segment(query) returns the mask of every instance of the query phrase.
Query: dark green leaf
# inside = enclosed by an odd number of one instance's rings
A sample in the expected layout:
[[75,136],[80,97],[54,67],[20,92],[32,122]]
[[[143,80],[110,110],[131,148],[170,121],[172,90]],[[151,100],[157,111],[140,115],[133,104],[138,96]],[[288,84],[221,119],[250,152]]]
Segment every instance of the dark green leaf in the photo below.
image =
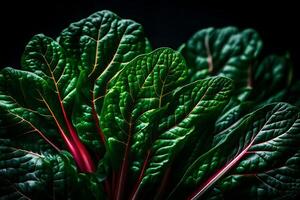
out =
[[222,75],[230,78],[234,80],[236,87],[237,93],[241,93],[240,89],[244,89],[251,86],[250,78],[253,65],[262,48],[262,43],[258,34],[253,29],[248,29],[241,31],[234,27],[227,27],[218,29],[213,28],[209,28],[201,30],[196,33],[179,49],[185,58],[190,71],[191,80],[198,80],[213,75]]
[[[44,146],[44,150],[54,147],[54,149],[58,149],[55,144],[52,143],[48,137],[58,138],[59,135],[55,127],[52,116],[44,103],[40,100],[43,89],[47,84],[45,80],[33,73],[24,71],[16,70],[12,68],[6,68],[1,71],[0,78],[0,106],[2,111],[1,116],[3,119],[5,128],[13,131],[13,134],[8,132],[0,136],[3,138],[14,138],[14,142],[20,141],[19,145],[26,141],[27,136],[32,137],[36,139],[40,137],[44,138],[40,144]],[[33,143],[29,140],[29,144]]]
[[66,58],[63,50],[58,43],[43,35],[36,35],[31,40],[26,47],[22,59],[22,64],[23,70],[17,70],[10,68],[6,68],[1,71],[0,77],[1,81],[0,90],[0,107],[6,112],[8,117],[14,121],[18,120],[17,125],[20,125],[29,127],[29,131],[37,133],[49,144],[58,151],[59,149],[56,145],[49,140],[44,129],[42,120],[46,120],[52,122],[52,128],[57,129],[57,136],[60,135],[69,151],[72,153],[80,169],[84,171],[93,171],[94,165],[89,154],[77,135],[75,130],[70,120],[70,109],[73,103],[77,78],[77,71],[76,67],[72,66],[68,59]]
[[[215,118],[229,100],[232,85],[230,80],[220,77],[195,82],[176,90],[186,79],[187,71],[181,57],[176,53],[169,49],[159,49],[151,53],[137,57],[126,66],[119,75],[115,85],[109,92],[105,99],[104,108],[102,115],[102,126],[109,145],[109,150],[114,160],[115,169],[121,166],[120,172],[123,177],[125,172],[121,170],[125,170],[132,161],[132,176],[136,178],[140,190],[139,182],[143,185],[156,183],[163,173],[170,164],[174,157],[183,147],[193,133],[195,133],[195,124],[202,120],[205,122],[211,118]],[[150,122],[160,121],[159,124]],[[175,100],[169,103],[170,98]]]
[[99,123],[100,114],[102,107],[103,98],[107,91],[107,85],[116,74],[131,60],[138,55],[148,52],[150,49],[149,44],[144,35],[143,29],[141,25],[131,20],[123,19],[109,11],[101,11],[95,13],[88,17],[72,24],[62,32],[59,38],[59,42],[66,51],[66,54],[76,61],[77,66],[80,70],[80,76],[77,88],[77,97],[74,108],[74,112],[72,119],[80,137],[90,148],[94,148],[94,151],[98,152],[100,147],[99,138],[101,137],[103,144],[105,141]]
[[186,187],[194,187],[199,186],[193,198],[203,197],[211,188],[215,187],[222,192],[224,198],[263,199],[272,199],[279,196],[292,195],[298,192],[300,185],[300,172],[298,167],[299,163],[299,156],[300,120],[298,110],[294,107],[287,104],[273,104],[256,111],[253,113],[245,116],[241,122],[227,130],[225,138],[205,154],[198,158],[185,174],[179,185]]
[[253,81],[253,90],[249,99],[257,102],[260,104],[265,103],[278,102],[283,100],[286,96],[287,90],[290,86],[292,82],[292,69],[291,62],[288,56],[280,56],[272,55],[265,58],[259,65],[255,66],[254,70]]
[[299,106],[300,84],[293,72],[289,56],[268,56],[261,63],[259,56],[262,45],[259,35],[253,29],[239,30],[234,27],[210,28],[199,31],[180,47],[179,52],[166,48],[160,48],[150,53],[151,48],[141,25],[131,20],[123,19],[111,12],[104,10],[71,24],[54,40],[42,34],[35,35],[29,42],[22,57],[20,70],[7,67],[0,71],[0,200],[26,199],[89,199],[94,200],[157,199],[254,199],[296,199],[300,189],[300,117],[298,108],[278,101],[286,101]]
[[140,167],[149,146],[156,137],[150,133],[156,125],[152,121],[160,112],[159,110],[164,108],[168,103],[168,98],[176,88],[182,84],[186,77],[187,71],[185,64],[179,54],[170,49],[159,49],[151,53],[140,56],[130,62],[122,71],[117,78],[116,83],[110,90],[106,96],[101,116],[102,120],[101,126],[108,142],[108,150],[114,158],[113,164],[114,168],[120,170],[120,179],[124,182],[125,171],[128,166],[128,162],[130,151],[134,152]]

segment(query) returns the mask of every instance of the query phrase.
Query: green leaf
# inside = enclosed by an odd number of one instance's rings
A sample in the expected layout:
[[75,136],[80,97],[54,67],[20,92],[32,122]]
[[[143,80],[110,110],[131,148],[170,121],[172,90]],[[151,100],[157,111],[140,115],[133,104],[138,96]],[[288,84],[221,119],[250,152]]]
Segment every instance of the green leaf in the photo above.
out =
[[55,41],[50,38],[43,35],[44,34],[40,34],[33,37],[27,45],[25,49],[24,53],[22,57],[22,69],[26,71],[31,72],[35,74],[47,82],[47,86],[57,93],[59,95],[64,106],[72,108],[73,107],[67,104],[71,104],[74,97],[77,78],[79,72],[77,67],[73,65],[72,60],[67,58],[61,46]]
[[184,62],[179,54],[170,49],[163,48],[138,57],[131,61],[122,71],[118,76],[115,85],[111,88],[106,96],[101,117],[102,121],[101,126],[108,142],[108,151],[114,158],[113,167],[120,170],[120,181],[119,185],[121,186],[128,166],[128,158],[131,150],[130,147],[133,146],[133,151],[138,151],[136,156],[143,159],[147,151],[147,147],[155,137],[150,134],[155,124],[150,121],[155,115],[159,114],[158,110],[162,109],[168,102],[168,98],[176,88],[182,84],[186,77],[187,71]]
[[[24,199],[70,199],[68,198],[77,199],[81,199],[86,197],[90,197],[90,199],[103,199],[103,193],[101,183],[103,179],[101,179],[99,173],[97,180],[94,176],[82,174],[78,174],[75,165],[74,161],[70,154],[66,152],[61,152],[55,155],[51,154],[38,153],[19,148],[12,145],[10,140],[6,140],[0,139],[0,181],[1,179],[0,187],[1,199],[5,200]],[[76,192],[80,187],[82,192],[82,187],[83,185],[87,193],[78,193]],[[97,187],[97,193],[96,191],[93,187]]]
[[[263,104],[273,102],[277,102],[284,101],[299,106],[299,94],[300,90],[298,78],[293,71],[292,62],[288,53],[287,55],[281,56],[272,55],[265,58],[259,65],[255,66],[255,74],[253,83],[253,90],[248,98],[258,103],[256,104]],[[261,87],[262,84],[265,87]]]
[[268,105],[244,117],[237,125],[226,130],[225,138],[214,147],[195,161],[186,172],[177,188],[187,187],[192,188],[198,187],[192,199],[203,197],[214,187],[221,191],[223,198],[264,199],[272,199],[279,196],[291,195],[295,194],[299,191],[300,183],[299,158],[300,120],[298,109],[290,105],[281,103]]
[[291,102],[293,104],[299,107],[300,107],[300,81],[295,80],[291,85],[291,87],[289,88],[287,93],[285,97],[285,101]]
[[[193,133],[195,133],[195,127],[198,122],[202,120],[205,122],[212,118],[216,118],[217,113],[221,111],[228,101],[231,93],[232,85],[230,80],[222,77],[218,77],[192,83],[177,89],[186,79],[187,71],[185,64],[180,56],[172,50],[163,48],[146,55],[139,56],[128,64],[121,72],[116,80],[116,83],[105,97],[104,108],[102,112],[102,126],[109,145],[109,151],[114,160],[114,166],[119,172],[120,176],[125,176],[125,170],[131,167],[131,178],[135,179],[137,192],[146,184],[150,185],[157,182],[176,155],[183,147]],[[170,97],[174,101],[169,101]],[[135,192],[133,196],[138,195]],[[156,121],[160,123],[152,123]]]
[[20,70],[7,67],[0,71],[0,200],[25,199],[116,199],[210,199],[297,199],[300,189],[300,114],[298,108],[285,103],[276,103],[284,100],[299,107],[300,84],[293,72],[289,55],[281,56],[270,55],[260,62],[259,56],[262,46],[259,35],[253,29],[239,30],[234,27],[210,28],[199,31],[180,47],[179,52],[164,47],[151,52],[150,44],[141,25],[131,20],[121,18],[112,12],[104,10],[71,24],[54,40],[42,34],[35,35],[26,46],[22,57]]
[[239,120],[245,115],[249,113],[251,110],[253,106],[253,103],[251,102],[242,102],[237,99],[233,98],[232,98],[230,102],[225,108],[222,113],[223,114],[220,114],[215,124],[215,129],[214,131],[216,134],[219,133],[228,128]]
[[[290,59],[288,55],[282,56],[271,55],[265,58],[264,58],[262,62],[258,64],[253,66],[252,88],[249,92],[249,94],[246,98],[247,101],[243,100],[243,101],[233,98],[230,104],[228,104],[224,111],[219,117],[215,125],[215,134],[217,134],[228,128],[239,120],[245,115],[250,112],[264,105],[269,103],[282,101],[285,99],[287,99],[289,88],[292,84],[292,68]],[[218,136],[218,140],[222,139]],[[216,137],[214,142],[217,142]]]
[[[0,107],[2,111],[1,116],[3,119],[3,128],[8,130],[5,133],[1,134],[1,138],[5,138],[7,139],[14,138],[13,142],[18,143],[21,145],[32,144],[32,138],[35,138],[39,147],[44,150],[49,149],[59,149],[56,144],[52,143],[50,138],[54,139],[58,139],[58,134],[54,124],[53,119],[46,106],[40,99],[41,92],[46,84],[45,80],[33,73],[14,69],[12,68],[4,68],[0,74]],[[38,138],[42,138],[42,140],[38,140]],[[36,88],[33,91],[32,88]],[[29,136],[29,142],[27,139]]]
[[292,71],[291,61],[288,55],[282,56],[270,55],[263,60],[259,65],[255,66],[254,70],[253,83],[253,90],[249,98],[250,99],[257,102],[261,104],[265,103],[278,102],[284,100],[288,90],[292,83],[293,76]]
[[99,123],[103,100],[104,97],[107,92],[107,85],[120,70],[131,60],[138,55],[148,52],[150,50],[149,43],[145,37],[142,26],[132,20],[122,19],[112,12],[104,10],[104,11],[97,12],[86,18],[72,24],[62,32],[59,38],[59,42],[66,52],[67,55],[76,61],[77,66],[80,70],[80,75],[77,90],[77,96],[74,108],[74,113],[72,116],[72,120],[76,128],[81,139],[96,152],[100,152],[101,145],[99,142],[99,137],[105,143],[103,134]]
[[237,93],[241,93],[240,89],[243,90],[251,86],[250,78],[253,65],[262,48],[262,42],[258,34],[253,29],[246,29],[241,31],[234,27],[219,28],[221,29],[209,28],[201,30],[194,34],[179,50],[186,60],[189,67],[190,76],[191,80],[196,80],[205,78],[212,75],[220,75],[228,77],[234,80],[236,87]]
[[[205,147],[209,147],[213,136],[209,131],[211,130],[209,124],[213,124],[217,117],[229,100],[232,93],[232,81],[224,77],[213,77],[211,78],[197,81],[183,87],[175,93],[174,98],[166,114],[160,122],[159,133],[160,133],[157,139],[153,144],[150,157],[148,167],[143,178],[140,186],[145,188],[144,190],[149,190],[149,185],[156,183],[159,178],[161,179],[157,192],[163,192],[166,186],[164,180],[168,178],[168,173],[172,173],[171,183],[178,178],[177,173],[186,169],[186,168],[193,159],[198,157]],[[185,162],[181,162],[184,157]]]
[[[1,71],[0,80],[0,107],[7,113],[7,117],[13,121],[19,126],[26,126],[28,131],[37,133],[49,144],[55,149],[59,150],[58,146],[49,140],[47,134],[47,126],[42,126],[50,122],[50,127],[56,129],[56,136],[60,135],[66,146],[72,154],[81,170],[86,171],[92,171],[94,167],[90,156],[85,147],[81,142],[70,120],[71,109],[73,105],[78,69],[72,65],[72,61],[66,58],[63,50],[58,43],[47,37],[41,34],[33,37],[26,47],[22,59],[22,70],[17,70],[10,68],[6,68]],[[45,123],[41,122],[46,119]]]
[[[0,187],[1,195],[1,199],[28,199],[32,198],[36,199],[40,198],[51,199],[61,197],[67,197],[68,195],[64,193],[68,186],[74,176],[75,168],[74,164],[69,154],[63,153],[58,154],[55,156],[49,156],[26,150],[11,146],[9,140],[1,140],[0,151],[0,176],[1,182]],[[48,193],[47,189],[52,187],[52,193]]]

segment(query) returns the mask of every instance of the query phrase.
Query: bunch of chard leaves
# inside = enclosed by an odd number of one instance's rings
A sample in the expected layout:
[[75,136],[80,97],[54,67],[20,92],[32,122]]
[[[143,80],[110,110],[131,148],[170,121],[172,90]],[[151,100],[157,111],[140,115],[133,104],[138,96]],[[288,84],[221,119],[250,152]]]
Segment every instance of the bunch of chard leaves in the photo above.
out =
[[288,54],[262,57],[262,42],[257,32],[251,29],[241,30],[234,27],[203,29],[194,35],[176,51],[169,48],[160,48],[153,51],[141,25],[131,20],[122,19],[110,11],[101,11],[68,26],[55,40],[42,34],[34,35],[25,48],[20,69],[5,67],[0,73],[0,200],[27,199],[107,199],[111,200],[134,199],[267,199],[296,199],[300,189],[300,128],[299,99],[300,85],[293,73],[293,68]]

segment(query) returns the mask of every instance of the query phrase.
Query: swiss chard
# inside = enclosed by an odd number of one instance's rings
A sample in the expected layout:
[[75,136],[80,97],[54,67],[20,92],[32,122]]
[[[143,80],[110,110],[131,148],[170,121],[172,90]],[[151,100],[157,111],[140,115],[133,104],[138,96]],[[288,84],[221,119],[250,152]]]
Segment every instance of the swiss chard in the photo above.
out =
[[185,44],[180,47],[178,52],[168,48],[160,48],[152,51],[141,25],[133,21],[122,19],[110,11],[101,11],[68,26],[55,41],[42,34],[35,35],[27,45],[21,60],[21,69],[4,68],[0,73],[0,199],[8,200],[19,199],[230,199],[294,199],[300,189],[300,123],[298,107],[278,101],[285,101],[299,105],[299,84],[294,76],[288,55],[282,57],[273,55],[261,61],[259,57],[262,45],[259,35],[252,28],[241,31],[233,27],[218,29],[211,28],[199,31]]
[[235,27],[220,28],[222,29],[209,28],[201,30],[196,33],[189,39],[187,43],[182,45],[179,50],[185,58],[189,67],[191,81],[207,77],[211,75],[220,75],[228,77],[234,80],[236,88],[235,93],[239,96],[246,89],[252,86],[251,78],[252,74],[252,68],[262,48],[262,42],[258,34],[253,29],[248,29],[240,31]]

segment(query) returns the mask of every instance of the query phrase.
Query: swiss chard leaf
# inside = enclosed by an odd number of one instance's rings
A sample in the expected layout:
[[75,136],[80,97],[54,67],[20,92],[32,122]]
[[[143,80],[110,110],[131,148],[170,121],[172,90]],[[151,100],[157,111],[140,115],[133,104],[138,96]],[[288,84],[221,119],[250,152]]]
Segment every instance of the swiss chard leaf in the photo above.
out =
[[[24,199],[70,199],[80,199],[84,198],[95,199],[104,199],[103,192],[96,192],[102,190],[103,175],[99,174],[95,175],[83,174],[78,174],[73,158],[69,153],[64,151],[54,155],[52,154],[42,154],[38,152],[34,152],[20,148],[12,144],[11,140],[7,140],[0,139],[0,150],[0,189],[1,199],[5,200]],[[82,185],[86,193],[80,193],[76,192],[80,187],[82,192]]]
[[[187,74],[184,62],[178,54],[169,49],[160,49],[148,54],[140,56],[130,62],[122,71],[119,75],[114,86],[110,90],[106,96],[101,116],[102,120],[101,126],[106,137],[108,145],[108,150],[111,156],[114,157],[113,166],[119,173],[120,178],[116,195],[122,195],[126,173],[127,173],[129,158],[132,145],[138,159],[143,160],[147,150],[147,145],[153,141],[151,133],[155,125],[150,119],[154,119],[160,112],[156,110],[162,109],[168,102],[167,99],[177,87],[181,85]],[[138,171],[140,166],[141,161],[138,161]]]
[[189,39],[187,43],[183,44],[179,49],[186,60],[189,67],[190,76],[191,80],[196,80],[205,78],[212,75],[220,75],[228,77],[234,80],[236,88],[236,94],[240,94],[252,84],[249,76],[252,72],[252,68],[262,48],[262,42],[258,34],[253,29],[246,29],[241,31],[234,27],[219,28],[221,29],[210,28],[204,29],[197,32]]
[[238,121],[241,118],[249,112],[254,110],[266,104],[274,102],[278,102],[282,101],[293,102],[297,101],[297,95],[295,95],[296,91],[293,91],[292,87],[298,85],[293,83],[295,77],[293,77],[291,62],[288,55],[282,56],[271,55],[261,60],[263,61],[253,66],[253,74],[248,77],[252,79],[252,89],[248,91],[248,95],[243,101],[233,98],[230,104],[227,105],[223,112],[219,117],[215,125],[215,134],[216,134],[222,131]]
[[[131,61],[121,72],[115,81],[115,85],[111,88],[105,99],[103,110],[101,115],[103,131],[107,139],[111,156],[115,158],[114,161],[115,169],[119,170],[120,181],[118,187],[123,187],[128,168],[132,162],[132,177],[136,177],[137,185],[137,192],[140,190],[143,185],[147,185],[149,190],[150,185],[158,181],[161,176],[173,160],[175,155],[179,152],[195,131],[195,126],[198,120],[206,121],[217,116],[229,99],[232,87],[230,79],[219,77],[195,82],[177,89],[181,85],[186,81],[187,75],[187,69],[184,62],[179,54],[170,49],[159,49],[151,53],[140,56]],[[123,188],[120,188],[117,192],[122,193]],[[132,197],[136,198],[137,193],[134,193]],[[160,123],[155,123],[155,121],[161,119]],[[169,99],[175,99],[170,103]]]
[[30,127],[30,131],[38,133],[46,141],[57,150],[60,150],[47,138],[45,127],[41,127],[42,123],[41,120],[47,120],[52,122],[52,128],[56,126],[57,132],[63,139],[67,147],[74,157],[81,170],[86,171],[93,171],[94,165],[85,147],[80,140],[70,120],[70,114],[68,107],[74,98],[74,94],[76,83],[76,68],[72,66],[64,56],[63,51],[59,44],[51,39],[43,35],[35,35],[26,47],[22,60],[22,66],[24,70],[16,70],[12,68],[4,68],[0,76],[1,82],[0,105],[12,120],[18,119],[17,125],[21,125],[25,124]]
[[[260,64],[255,66],[254,71],[255,73],[253,79],[253,89],[249,95],[249,99],[261,105],[273,102],[278,102],[283,101],[291,103],[295,105],[299,106],[299,95],[300,90],[299,83],[297,75],[293,71],[292,62],[288,53],[284,56],[270,55],[263,60]],[[262,84],[265,87],[261,87]]]
[[257,102],[259,104],[283,101],[286,97],[288,90],[292,83],[293,79],[291,60],[289,59],[288,55],[282,56],[270,55],[263,60],[260,64],[255,66],[253,72],[254,73],[252,78],[253,80],[253,89],[249,98],[250,99]]
[[[43,150],[54,149],[59,150],[59,147],[51,141],[49,137],[53,138],[58,138],[57,130],[53,127],[53,123],[51,123],[52,118],[47,109],[42,102],[38,100],[41,96],[37,89],[43,90],[43,84],[46,84],[43,79],[33,73],[16,70],[12,68],[6,68],[1,71],[0,78],[0,95],[1,117],[3,118],[2,129],[6,131],[0,137],[4,139],[15,139],[11,142],[17,143],[20,145],[30,145],[33,147],[31,139],[34,138],[39,146]],[[31,100],[26,97],[33,97]],[[43,134],[47,131],[47,135]],[[30,141],[26,141],[28,137]],[[39,138],[43,138],[42,140],[38,140]],[[35,88],[35,91],[30,89]],[[42,121],[45,120],[45,123]]]
[[138,55],[148,52],[150,49],[149,43],[145,37],[142,26],[132,20],[122,19],[115,14],[109,11],[100,11],[80,21],[73,23],[60,34],[59,41],[60,45],[64,48],[68,56],[75,60],[80,70],[80,75],[77,87],[77,94],[72,119],[80,137],[90,148],[94,148],[94,151],[98,152],[101,145],[98,138],[101,137],[102,143],[106,143],[101,129],[99,126],[99,120],[102,107],[103,99],[107,91],[107,85],[116,74],[120,70],[131,60]]
[[[299,168],[295,166],[299,163],[299,133],[300,125],[299,111],[294,107],[287,104],[273,104],[264,107],[244,117],[241,122],[216,136],[222,138],[215,146],[196,160],[185,173],[177,189],[184,187],[192,188],[193,186],[197,188],[196,193],[190,197],[193,199],[204,197],[214,187],[222,193],[223,198],[231,198],[235,197],[239,198],[256,199],[266,198],[270,199],[278,196],[293,195],[299,190],[300,184]],[[245,184],[250,181],[252,184]]]
[[8,131],[1,133],[1,139],[10,139],[10,144],[24,150],[51,153],[48,155],[55,156],[61,149],[68,148],[81,172],[95,172],[94,161],[98,161],[103,153],[101,141],[101,131],[98,117],[101,110],[101,100],[106,92],[106,86],[124,65],[136,56],[150,50],[149,43],[144,36],[142,26],[130,20],[124,20],[109,11],[100,11],[85,19],[73,24],[62,32],[58,42],[41,34],[34,36],[26,47],[22,59],[22,71],[7,67],[0,72],[0,93],[1,127]]

